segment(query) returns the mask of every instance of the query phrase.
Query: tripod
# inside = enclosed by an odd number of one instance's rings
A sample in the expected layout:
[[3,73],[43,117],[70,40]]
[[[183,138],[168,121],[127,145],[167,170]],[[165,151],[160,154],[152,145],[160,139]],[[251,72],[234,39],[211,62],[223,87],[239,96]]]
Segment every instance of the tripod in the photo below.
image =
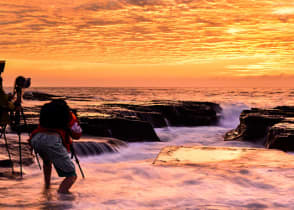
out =
[[22,118],[27,129],[27,125],[25,116],[23,112],[23,109],[21,105],[19,105],[16,109],[14,117],[15,117],[14,121],[16,130],[18,137],[19,153],[19,160],[20,170],[20,174],[21,178],[23,176],[22,165],[22,155],[21,138],[21,130],[22,130],[20,122],[22,116]]
[[[22,129],[21,124],[21,119],[22,117],[23,121],[25,127],[28,132],[29,137],[30,135],[29,130],[27,124],[26,118],[24,114],[23,108],[21,105],[22,93],[22,89],[30,86],[30,79],[26,79],[20,76],[16,79],[13,94],[13,98],[16,94],[15,108],[16,106],[15,110],[10,112],[11,125],[17,133],[18,137],[19,151],[19,159],[20,171],[21,179],[23,175],[22,166],[22,157],[21,138],[21,133]],[[41,168],[37,154],[36,153],[36,158],[39,166],[41,170]]]
[[[22,129],[21,124],[21,119],[22,119],[26,130],[27,130],[29,137],[30,135],[28,127],[26,118],[24,113],[23,108],[20,103],[18,105],[16,108],[15,113],[11,113],[11,118],[15,121],[13,121],[12,125],[16,131],[18,136],[19,152],[19,157],[20,173],[21,177],[23,176],[22,167],[22,156],[21,139],[21,133]],[[36,153],[35,156],[39,167],[41,170],[41,167],[38,156]]]
[[[21,130],[22,130],[20,122],[21,118],[22,118],[26,129],[28,130],[28,128],[25,115],[24,116],[23,108],[20,106],[18,106],[16,110],[14,111],[15,112],[11,111],[10,116],[11,122],[11,126],[12,126],[14,130],[16,130],[18,136],[19,152],[19,156],[20,174],[21,178],[23,177],[22,164],[22,156],[21,137]],[[5,141],[5,145],[8,155],[11,164],[12,174],[14,174],[15,173],[12,159],[7,140],[6,133],[7,124],[3,124],[5,125],[0,125],[2,128],[1,127],[0,139],[3,135]],[[41,168],[38,157],[36,154],[36,158],[40,168],[41,170]],[[29,133],[28,131],[28,135],[30,135]]]
[[3,89],[1,73],[3,73],[5,65],[5,61],[0,61],[0,101],[3,107],[4,104],[5,109],[4,111],[1,107],[0,112],[0,113],[4,119],[2,123],[0,121],[0,139],[2,136],[4,137],[6,149],[11,163],[12,172],[14,175],[14,170],[13,163],[9,149],[6,134],[6,127],[10,120],[10,126],[16,128],[15,131],[16,129],[18,135],[19,151],[19,158],[20,172],[21,178],[23,174],[22,171],[22,161],[21,138],[21,131],[20,120],[22,116],[22,118],[25,126],[28,131],[28,127],[27,125],[25,116],[23,112],[23,109],[21,105],[22,94],[22,90],[23,88],[27,88],[30,86],[31,82],[30,78],[27,78],[27,79],[22,76],[18,76],[15,81],[15,84],[12,97],[9,99],[8,97],[8,101],[11,101],[15,96],[16,94],[16,99],[14,103],[15,109],[12,111],[10,111],[10,116],[8,116],[8,114],[9,110],[6,109],[7,103],[7,97]]
[[12,174],[14,174],[14,169],[13,162],[11,156],[11,154],[9,150],[7,139],[6,134],[6,130],[7,124],[0,126],[2,127],[1,129],[0,138],[3,136],[4,137],[5,145],[8,155],[10,163],[11,163]]

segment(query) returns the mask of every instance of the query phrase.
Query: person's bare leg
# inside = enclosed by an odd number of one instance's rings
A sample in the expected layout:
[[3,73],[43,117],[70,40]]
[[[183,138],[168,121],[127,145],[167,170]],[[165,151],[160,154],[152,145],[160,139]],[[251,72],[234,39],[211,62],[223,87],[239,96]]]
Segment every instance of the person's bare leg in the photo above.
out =
[[44,180],[45,182],[45,188],[48,189],[50,188],[51,174],[52,168],[52,164],[48,162],[45,162],[44,160],[43,165]]
[[71,177],[66,177],[62,182],[60,185],[59,190],[58,188],[58,193],[69,193],[69,190],[71,187],[75,182],[77,178],[77,176],[73,176]]

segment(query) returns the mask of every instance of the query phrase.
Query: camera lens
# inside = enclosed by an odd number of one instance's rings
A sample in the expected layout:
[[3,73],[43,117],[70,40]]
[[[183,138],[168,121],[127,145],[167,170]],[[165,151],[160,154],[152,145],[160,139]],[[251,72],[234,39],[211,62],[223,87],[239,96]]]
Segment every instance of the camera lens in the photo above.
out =
[[22,76],[18,76],[15,81],[15,84],[19,87],[23,88],[27,88],[30,87],[31,81],[31,79],[30,78],[26,78]]

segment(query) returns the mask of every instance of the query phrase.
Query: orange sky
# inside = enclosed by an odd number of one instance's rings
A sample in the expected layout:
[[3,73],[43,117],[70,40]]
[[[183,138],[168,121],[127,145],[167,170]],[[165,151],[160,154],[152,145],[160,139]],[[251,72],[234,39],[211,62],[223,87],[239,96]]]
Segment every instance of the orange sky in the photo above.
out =
[[0,0],[0,60],[5,59],[7,64],[4,74],[4,85],[11,86],[16,75],[32,76],[32,86],[250,86],[291,86],[294,81],[294,2],[287,0],[144,0],[58,0],[53,1],[45,0]]

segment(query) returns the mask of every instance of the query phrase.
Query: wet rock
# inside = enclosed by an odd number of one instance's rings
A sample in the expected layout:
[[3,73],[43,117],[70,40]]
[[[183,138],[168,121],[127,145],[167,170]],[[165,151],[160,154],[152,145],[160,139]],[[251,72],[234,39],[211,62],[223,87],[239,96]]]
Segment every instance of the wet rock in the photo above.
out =
[[151,111],[152,112],[147,112],[137,111],[136,114],[136,118],[137,118],[142,121],[149,122],[154,128],[158,128],[165,127],[169,126],[169,123],[167,119],[163,117],[160,113]]
[[244,166],[246,166],[246,169],[253,169],[261,166],[264,168],[288,168],[290,169],[294,167],[294,156],[281,151],[275,150],[270,151],[266,149],[257,148],[225,147],[191,146],[169,146],[163,148],[154,160],[153,164],[161,166],[196,167],[206,167],[211,168],[214,170],[220,170],[223,172],[224,169],[239,171],[244,170]]
[[28,135],[27,134],[32,132],[32,131],[38,127],[38,126],[37,122],[36,124],[28,124],[26,125],[22,124],[19,126],[13,125],[15,124],[10,124],[10,127],[12,131],[16,133],[20,132],[22,134]]
[[23,98],[26,100],[32,100],[45,101],[49,101],[55,99],[70,99],[72,101],[91,101],[92,98],[87,96],[83,96],[75,97],[67,96],[55,95],[41,92],[35,91],[27,91],[23,94]]
[[214,103],[204,102],[191,102],[185,101],[187,102],[178,102],[174,104],[164,105],[156,105],[155,107],[160,110],[160,111],[164,117],[168,121],[171,126],[192,126],[213,125],[217,125],[219,118],[218,114],[222,111],[219,105]]
[[265,144],[266,148],[273,149],[279,149],[285,151],[294,151],[294,120],[292,123],[286,122],[276,124],[270,128],[268,134],[266,138]]
[[288,106],[282,106],[271,109],[257,109],[245,110],[241,113],[240,118],[240,123],[237,128],[227,132],[225,136],[225,140],[236,140],[255,141],[260,140],[268,148],[273,148],[280,149],[286,151],[294,151],[294,107]]
[[[96,136],[117,138],[126,141],[160,141],[153,128],[159,128],[169,126],[192,126],[215,125],[218,123],[220,116],[221,108],[218,104],[207,102],[177,101],[152,101],[150,102],[143,102],[134,104],[112,103],[105,103],[98,105],[88,107],[78,110],[80,115],[81,125],[83,129],[83,133]],[[31,131],[38,126],[38,115],[37,113],[40,107],[35,107],[31,109],[26,108],[25,113],[27,120],[28,130],[24,124],[20,126],[22,132]],[[17,131],[17,128],[12,126],[12,130]]]
[[[21,141],[21,145],[22,161],[24,165],[29,165],[33,163],[33,157],[30,150],[30,147],[27,142],[26,143],[27,138],[22,138]],[[9,149],[12,159],[13,163],[18,163],[19,161],[19,145],[18,140],[14,139],[8,138],[8,145]],[[5,156],[0,156],[0,161],[7,160],[8,160],[8,153],[6,149],[5,144],[1,144],[0,147],[0,153],[4,155]],[[16,136],[15,138],[17,138]],[[5,164],[5,161],[4,162]]]
[[3,159],[1,160],[0,161],[0,167],[11,167],[12,165],[12,161],[8,159]]
[[[11,135],[8,139],[9,153],[10,151],[12,162],[9,158],[8,153],[6,149],[5,144],[1,144],[0,147],[0,177],[13,178],[19,177],[20,173],[16,171],[19,171],[19,145],[17,139],[16,141],[16,137],[12,138],[11,139]],[[25,142],[22,142],[21,145],[22,159],[22,163],[23,167],[31,165],[34,161],[33,162],[33,157],[30,151],[29,145]],[[13,166],[15,172],[13,175],[11,168]],[[1,140],[3,140],[2,137]]]
[[118,152],[118,149],[121,147],[125,147],[128,145],[125,142],[117,139],[111,138],[99,138],[101,139],[90,140],[92,141],[78,140],[74,141],[74,144],[73,144],[75,151],[78,156],[90,156],[99,155],[105,153],[111,153]]
[[130,142],[143,141],[141,142],[148,141],[160,141],[159,137],[158,137],[150,123],[136,120],[132,120],[120,118],[109,118],[101,119],[93,118],[95,119],[87,118],[80,118],[81,124],[84,133],[96,136],[111,137]]
[[112,115],[113,114],[126,118],[126,117],[135,119],[149,122],[154,127],[177,126],[191,126],[212,125],[216,125],[218,122],[220,116],[221,108],[218,104],[207,102],[178,101],[151,101],[153,102],[145,103],[140,105],[132,104],[105,104],[104,108],[109,109],[110,106],[113,111]]
[[32,91],[28,91],[23,94],[23,98],[27,100],[33,100],[46,101],[58,98],[60,98],[60,96],[58,96],[50,94],[40,92]]
[[266,135],[269,127],[283,120],[283,117],[279,115],[275,115],[267,114],[266,115],[265,110],[259,110],[259,112],[256,111],[258,110],[252,110],[252,112],[248,112],[248,110],[241,112],[240,119],[240,123],[237,128],[230,131],[226,133],[225,138],[225,140],[241,140],[254,141],[258,140]]

